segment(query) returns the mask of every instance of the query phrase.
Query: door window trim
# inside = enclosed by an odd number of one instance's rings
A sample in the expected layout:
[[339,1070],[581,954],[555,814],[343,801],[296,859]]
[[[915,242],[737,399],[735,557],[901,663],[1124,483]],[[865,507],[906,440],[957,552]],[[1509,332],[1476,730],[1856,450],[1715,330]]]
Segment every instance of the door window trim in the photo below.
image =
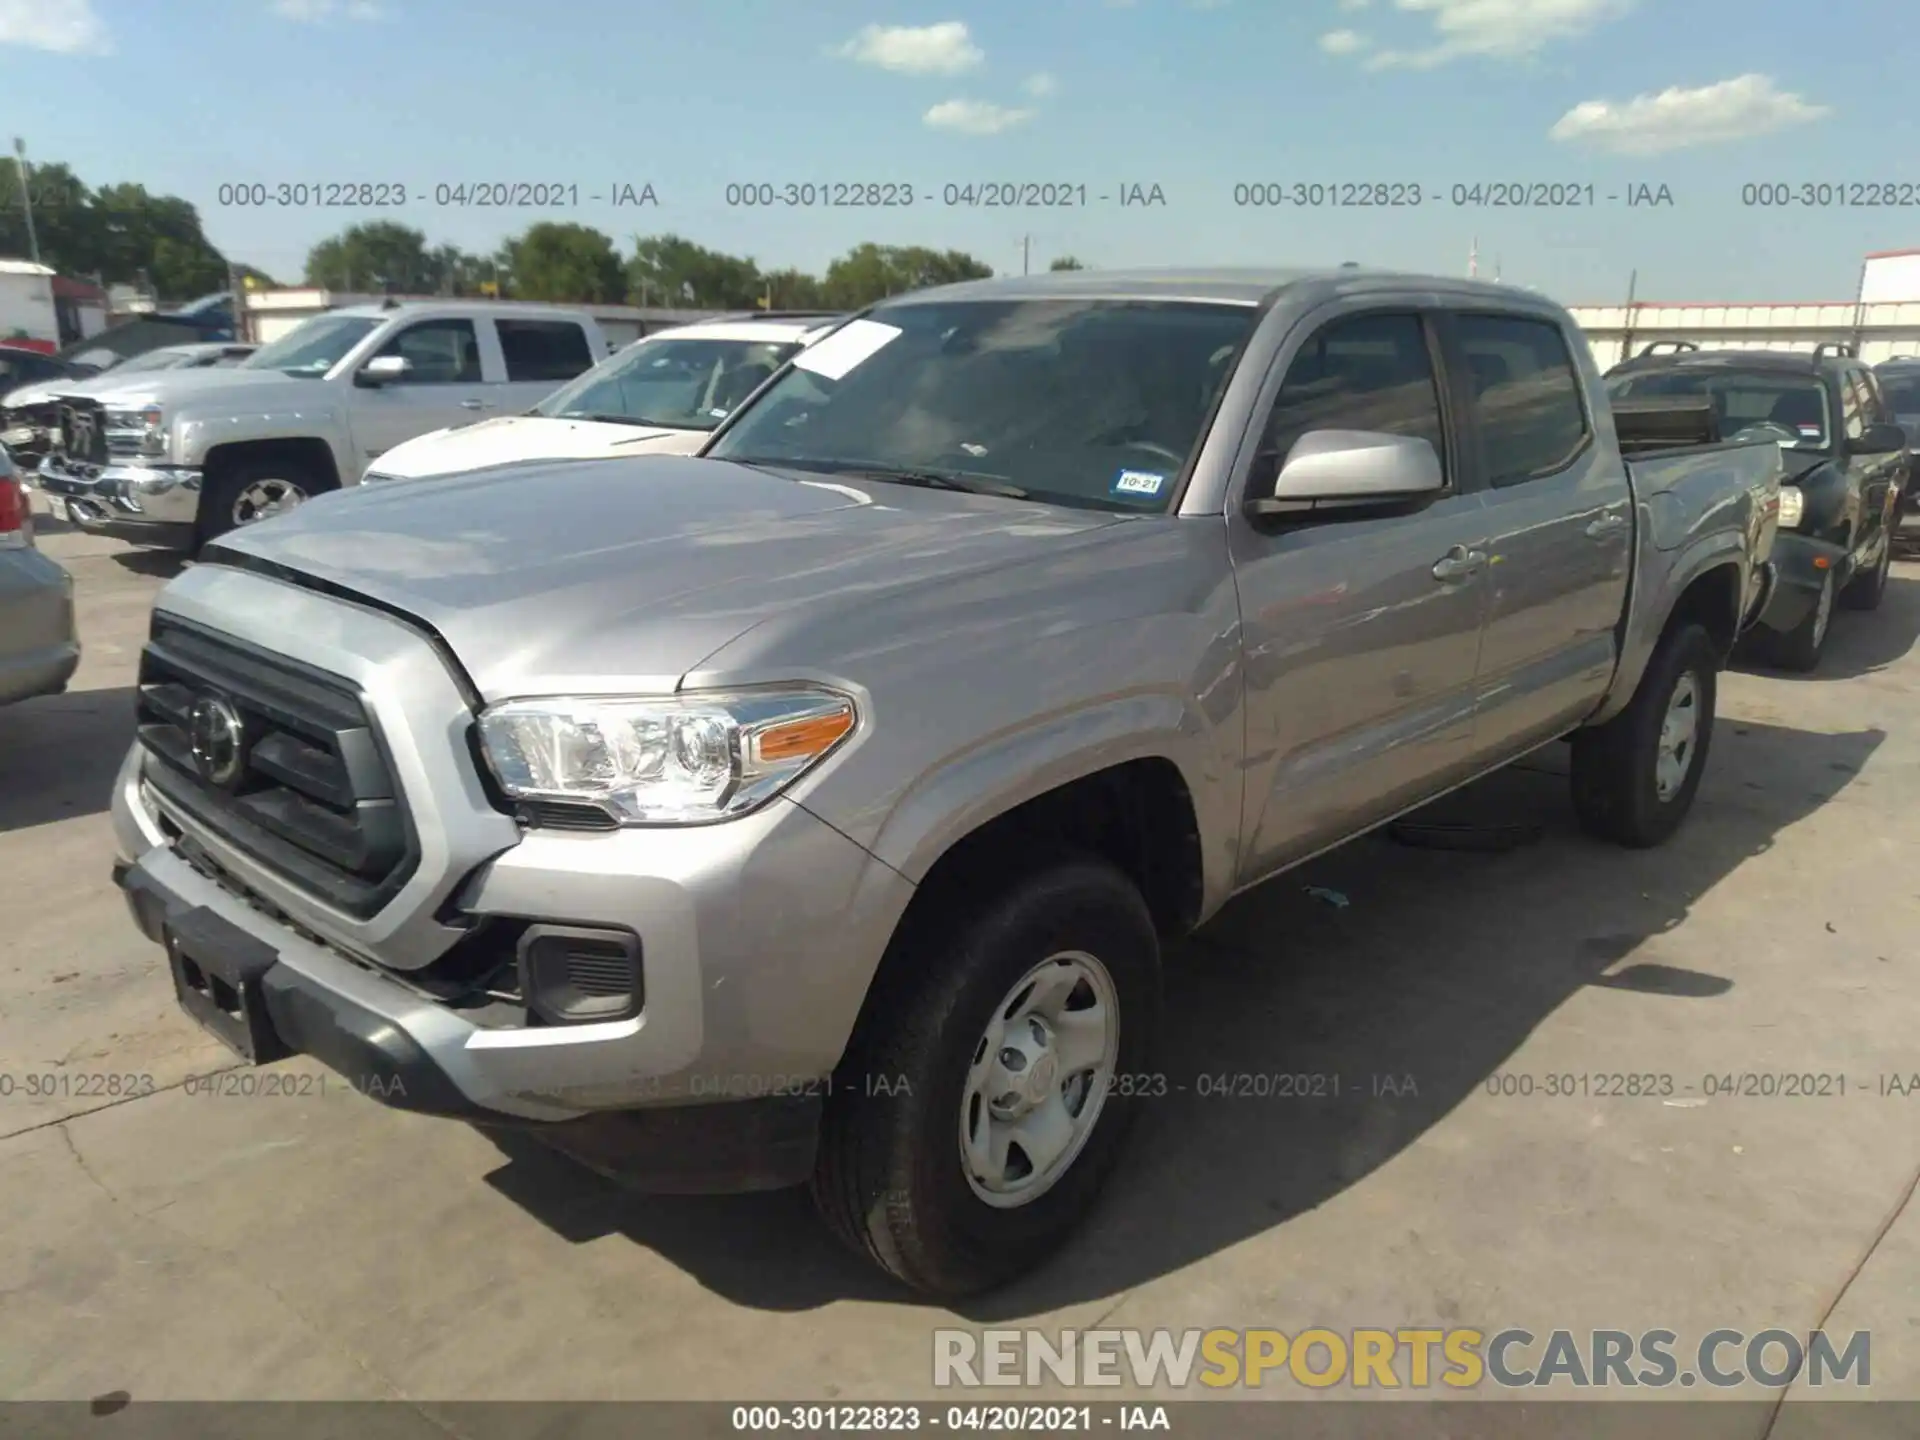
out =
[[[1257,394],[1227,488],[1227,513],[1248,524],[1247,490],[1282,388],[1295,361],[1321,334],[1333,326],[1365,318],[1410,317],[1421,325],[1441,427],[1440,457],[1446,484],[1430,503],[1436,504],[1480,489],[1477,472],[1469,467],[1461,438],[1452,374],[1439,331],[1443,310],[1428,299],[1403,296],[1370,295],[1363,301],[1337,300],[1306,315],[1283,338]],[[1322,514],[1305,513],[1289,518],[1287,533],[1337,522],[1343,524],[1364,523],[1364,518],[1335,511]]]
[[481,326],[472,317],[441,315],[420,318],[396,330],[369,356],[369,360],[385,355],[402,353],[396,347],[405,336],[416,330],[431,327],[466,326],[474,347],[473,358],[479,373],[472,378],[438,379],[425,379],[409,376],[392,384],[396,388],[471,385],[484,383],[486,369],[480,334]]
[[[1463,430],[1469,433],[1483,487],[1491,493],[1517,489],[1564,475],[1596,451],[1597,426],[1586,376],[1579,364],[1564,324],[1555,318],[1525,310],[1475,306],[1447,306],[1447,334],[1455,352],[1452,358],[1463,387],[1464,419]],[[1471,367],[1457,323],[1470,318],[1515,321],[1548,327],[1557,335],[1574,381],[1575,397],[1584,428],[1581,440],[1560,464],[1524,475],[1495,480],[1487,459],[1486,437],[1474,401],[1471,385]]]

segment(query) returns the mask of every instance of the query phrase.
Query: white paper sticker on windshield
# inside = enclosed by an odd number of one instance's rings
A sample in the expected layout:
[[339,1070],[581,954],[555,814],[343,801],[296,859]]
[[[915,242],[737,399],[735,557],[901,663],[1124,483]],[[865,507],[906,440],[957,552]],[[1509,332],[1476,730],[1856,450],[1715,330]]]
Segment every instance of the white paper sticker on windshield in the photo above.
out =
[[797,367],[833,380],[842,378],[902,333],[900,328],[865,319],[856,319],[793,358],[793,364]]

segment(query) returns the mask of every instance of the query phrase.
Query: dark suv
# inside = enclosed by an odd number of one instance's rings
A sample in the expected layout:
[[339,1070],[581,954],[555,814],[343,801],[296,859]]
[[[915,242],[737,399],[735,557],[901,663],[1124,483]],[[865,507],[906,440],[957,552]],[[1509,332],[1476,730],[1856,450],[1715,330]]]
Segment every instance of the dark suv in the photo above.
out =
[[[1891,359],[1875,366],[1875,376],[1882,396],[1896,420],[1907,433],[1910,450],[1920,452],[1920,356]],[[1920,515],[1920,491],[1911,462],[1903,484],[1900,511],[1903,516]]]
[[1787,668],[1808,672],[1818,667],[1835,602],[1861,611],[1877,608],[1886,586],[1900,495],[1909,464],[1908,440],[1872,371],[1847,346],[1821,345],[1813,354],[1760,351],[1705,351],[1683,344],[1679,349],[1655,353],[1652,348],[1607,372],[1608,393],[1615,400],[1698,397],[1710,400],[1721,436],[1728,439],[1776,438],[1786,465],[1775,550],[1776,587],[1759,622],[1758,639],[1770,659]]

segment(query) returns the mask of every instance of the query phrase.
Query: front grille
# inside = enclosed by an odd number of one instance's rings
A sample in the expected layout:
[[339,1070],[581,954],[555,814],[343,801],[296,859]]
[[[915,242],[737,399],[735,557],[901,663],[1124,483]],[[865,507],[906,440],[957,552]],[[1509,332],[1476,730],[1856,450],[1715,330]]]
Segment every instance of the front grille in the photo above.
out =
[[104,408],[96,402],[79,398],[61,400],[59,407],[59,449],[71,460],[104,465],[109,455]]
[[400,793],[363,700],[351,683],[158,614],[140,661],[137,708],[138,736],[155,763],[147,766],[147,779],[166,801],[296,888],[358,919],[372,915],[403,886],[417,865],[418,851]]

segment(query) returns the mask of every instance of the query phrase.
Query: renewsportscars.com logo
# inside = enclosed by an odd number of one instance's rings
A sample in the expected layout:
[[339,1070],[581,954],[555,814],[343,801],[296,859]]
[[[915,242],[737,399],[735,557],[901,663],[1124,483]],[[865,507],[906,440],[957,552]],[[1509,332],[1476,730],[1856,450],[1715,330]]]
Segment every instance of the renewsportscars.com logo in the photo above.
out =
[[1277,1329],[1122,1329],[1048,1332],[1026,1329],[934,1330],[934,1383],[937,1387],[1092,1386],[1258,1388],[1273,1387],[1473,1390],[1481,1387],[1582,1389],[1789,1386],[1870,1385],[1871,1332],[1855,1330],[1843,1338],[1818,1331],[1803,1335],[1776,1328],[1751,1333],[1730,1328],[1711,1331],[1689,1346],[1672,1330],[1554,1330],[1541,1335],[1516,1326],[1496,1331],[1462,1328],[1309,1328],[1290,1335]]

